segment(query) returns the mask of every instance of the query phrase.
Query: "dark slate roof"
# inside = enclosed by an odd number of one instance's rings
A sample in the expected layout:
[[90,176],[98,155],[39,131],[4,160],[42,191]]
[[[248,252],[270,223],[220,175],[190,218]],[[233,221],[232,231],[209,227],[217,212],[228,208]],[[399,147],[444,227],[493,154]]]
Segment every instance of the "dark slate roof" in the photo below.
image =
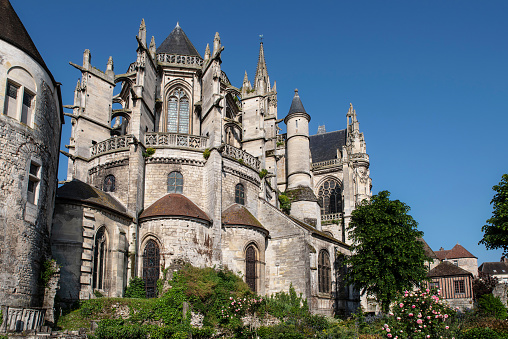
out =
[[260,228],[266,231],[266,230],[258,220],[249,212],[247,208],[241,205],[237,204],[233,204],[233,205],[226,209],[222,214],[222,220],[223,224],[228,225],[236,225],[251,226],[255,227]]
[[203,211],[188,198],[180,194],[171,193],[158,200],[144,210],[140,216],[140,219],[151,217],[162,217],[175,216],[197,218],[206,221],[210,221],[210,219],[204,211]]
[[508,274],[508,263],[504,262],[484,262],[480,267],[479,271],[493,275]]
[[460,244],[456,244],[451,250],[445,250],[435,251],[435,253],[441,261],[442,260],[448,259],[469,258],[477,258],[473,255],[462,246]]
[[1,25],[0,34],[0,39],[1,39],[13,45],[22,50],[32,57],[36,61],[47,70],[46,64],[45,63],[38,51],[30,36],[8,0],[0,0],[0,21]]
[[313,135],[309,137],[310,147],[311,154],[313,163],[329,160],[336,159],[337,157],[337,149],[342,150],[342,146],[346,145],[346,129],[342,130],[331,132]]
[[105,192],[79,180],[75,179],[63,185],[57,189],[56,197],[62,199],[66,199],[78,201],[100,206],[126,215],[127,210],[122,204],[112,196]]
[[468,275],[472,275],[472,273],[461,268],[447,261],[444,261],[437,266],[435,267],[427,273],[427,277],[436,277],[455,276]]
[[201,57],[200,55],[189,39],[181,28],[177,22],[177,26],[173,30],[158,48],[157,47],[156,53],[158,54],[163,53],[180,55],[197,56]]
[[418,238],[417,240],[421,242],[423,245],[424,251],[426,256],[432,259],[438,259],[437,255],[435,253],[426,242],[423,238]]
[[304,108],[298,93],[298,89],[295,89],[295,93],[288,115],[294,113],[307,113]]

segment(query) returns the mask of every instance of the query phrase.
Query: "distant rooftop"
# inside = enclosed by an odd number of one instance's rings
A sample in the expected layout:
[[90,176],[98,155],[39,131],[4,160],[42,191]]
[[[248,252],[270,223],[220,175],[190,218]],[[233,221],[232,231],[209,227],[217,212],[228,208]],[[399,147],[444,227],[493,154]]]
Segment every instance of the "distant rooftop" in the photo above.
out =
[[346,130],[341,130],[337,131],[313,135],[309,137],[310,145],[310,149],[313,163],[321,162],[322,161],[336,159],[337,157],[337,149],[342,150],[342,146],[346,145]]
[[156,54],[173,54],[178,55],[197,56],[201,58],[201,56],[177,22],[176,26],[173,30],[158,48],[157,47]]

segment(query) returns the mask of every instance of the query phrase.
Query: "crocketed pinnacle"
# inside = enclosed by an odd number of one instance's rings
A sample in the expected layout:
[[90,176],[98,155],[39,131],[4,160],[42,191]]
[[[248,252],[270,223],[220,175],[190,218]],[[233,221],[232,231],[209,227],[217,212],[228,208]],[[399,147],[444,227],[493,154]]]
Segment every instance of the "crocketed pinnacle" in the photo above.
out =
[[263,42],[261,42],[257,67],[254,83],[254,87],[257,91],[262,90],[260,91],[265,92],[268,88],[269,84],[269,78],[265,59],[264,52]]

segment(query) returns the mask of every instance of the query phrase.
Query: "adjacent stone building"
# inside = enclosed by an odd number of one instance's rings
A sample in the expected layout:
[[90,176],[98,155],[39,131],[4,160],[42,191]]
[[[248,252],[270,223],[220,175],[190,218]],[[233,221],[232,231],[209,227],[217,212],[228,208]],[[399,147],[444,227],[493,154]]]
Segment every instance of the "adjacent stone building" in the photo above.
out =
[[49,243],[57,184],[58,159],[63,115],[59,84],[55,80],[9,1],[0,0],[0,114],[0,302],[3,318],[0,331],[32,329],[42,324],[44,317],[44,299],[45,287],[40,278],[44,262],[50,259]]
[[[72,114],[72,133],[66,154],[69,158],[67,181],[57,192],[52,238],[52,253],[61,266],[61,279],[67,283],[59,292],[60,300],[70,302],[94,297],[96,291],[108,296],[122,296],[130,277],[138,276],[144,278],[147,296],[154,296],[162,269],[175,267],[183,261],[198,266],[225,266],[242,275],[253,291],[263,295],[288,290],[291,285],[308,300],[313,312],[327,314],[352,312],[358,307],[359,297],[343,281],[342,255],[350,253],[345,228],[357,203],[371,196],[371,183],[364,136],[360,131],[356,113],[351,104],[346,115],[346,129],[327,133],[322,127],[318,135],[310,135],[309,122],[313,113],[306,111],[297,89],[288,113],[283,120],[278,117],[276,84],[271,82],[268,74],[263,43],[260,47],[256,73],[252,83],[245,72],[242,88],[234,87],[221,67],[223,47],[218,32],[214,37],[211,49],[207,44],[203,58],[178,24],[158,48],[153,38],[148,42],[145,24],[142,20],[136,40],[137,57],[124,73],[115,73],[112,57],[107,61],[105,72],[91,65],[91,51],[85,50],[82,64],[70,63],[83,74],[76,86]],[[282,213],[278,198],[284,192],[293,201],[289,214]],[[284,121],[288,132],[281,135],[279,124]]]

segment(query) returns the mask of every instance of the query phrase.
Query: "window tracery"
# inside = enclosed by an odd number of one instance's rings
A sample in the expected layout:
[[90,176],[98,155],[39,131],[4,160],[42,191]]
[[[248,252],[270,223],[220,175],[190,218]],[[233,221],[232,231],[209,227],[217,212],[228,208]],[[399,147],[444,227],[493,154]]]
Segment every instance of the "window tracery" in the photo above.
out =
[[256,260],[257,262],[256,254],[256,250],[254,246],[255,245],[249,245],[246,251],[246,282],[247,284],[253,292],[256,292]]
[[332,179],[328,179],[319,187],[318,196],[320,202],[322,215],[327,214],[342,213],[342,194],[340,185],[337,181]]
[[93,289],[104,289],[104,283],[106,272],[107,241],[106,230],[104,226],[97,231],[96,235],[94,253],[93,285]]
[[104,192],[114,192],[116,187],[115,186],[115,176],[110,174],[111,175],[107,175],[104,180],[103,189]]
[[143,279],[145,284],[146,298],[153,298],[157,296],[157,280],[159,279],[160,271],[160,250],[158,244],[154,240],[150,239],[146,244],[143,253]]
[[329,254],[325,250],[321,250],[319,254],[318,263],[318,278],[319,292],[324,293],[330,293],[331,277],[331,267]]
[[241,184],[237,184],[235,188],[235,203],[237,203],[243,205],[245,204],[245,190],[243,185]]
[[170,95],[168,98],[167,113],[167,132],[174,133],[189,134],[190,126],[190,122],[189,99],[185,92],[180,88],[176,88]]

